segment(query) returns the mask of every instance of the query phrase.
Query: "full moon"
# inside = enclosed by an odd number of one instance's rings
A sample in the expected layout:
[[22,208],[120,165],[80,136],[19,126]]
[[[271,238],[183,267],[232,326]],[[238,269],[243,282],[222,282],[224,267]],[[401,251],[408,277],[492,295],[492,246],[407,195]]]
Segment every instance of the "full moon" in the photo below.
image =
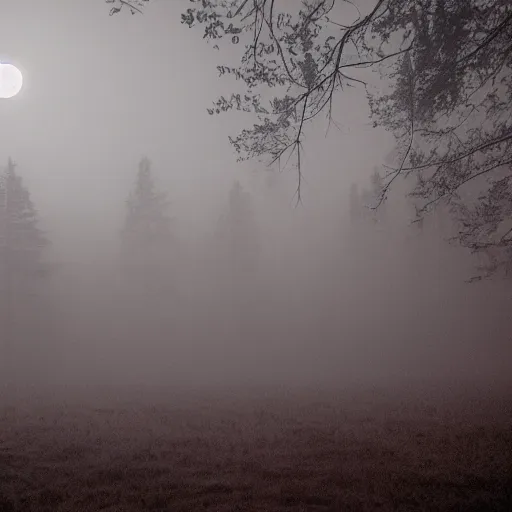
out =
[[16,66],[9,64],[0,63],[0,98],[7,99],[17,95],[21,90],[23,83],[23,79],[21,71]]

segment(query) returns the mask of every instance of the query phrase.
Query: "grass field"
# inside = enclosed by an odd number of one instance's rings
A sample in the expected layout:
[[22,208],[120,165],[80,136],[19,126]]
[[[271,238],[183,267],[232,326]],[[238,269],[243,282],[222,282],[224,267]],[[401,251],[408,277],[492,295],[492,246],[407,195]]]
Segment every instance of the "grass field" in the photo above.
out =
[[401,400],[374,393],[345,395],[281,394],[263,396],[199,397],[126,400],[56,400],[2,408],[0,412],[0,512],[61,511],[282,511],[374,511],[448,510],[483,512],[512,510],[512,402],[507,399],[466,398],[441,401],[410,396]]

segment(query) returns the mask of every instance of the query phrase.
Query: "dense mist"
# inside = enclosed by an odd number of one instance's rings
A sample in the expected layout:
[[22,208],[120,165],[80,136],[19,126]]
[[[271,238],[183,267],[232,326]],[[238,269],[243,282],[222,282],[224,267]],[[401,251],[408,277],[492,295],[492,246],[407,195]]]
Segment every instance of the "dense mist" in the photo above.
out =
[[512,113],[512,5],[506,0],[15,0],[1,2],[0,31],[0,512],[155,511],[266,511],[512,511],[512,293]]
[[[291,169],[268,168],[259,161],[237,163],[226,137],[245,122],[240,115],[212,119],[205,111],[212,93],[221,92],[212,51],[176,21],[185,2],[155,2],[143,16],[108,17],[101,3],[52,1],[13,3],[5,8],[0,25],[5,42],[3,55],[23,68],[26,83],[20,96],[1,104],[1,159],[12,158],[37,211],[40,226],[49,242],[43,253],[49,272],[9,291],[13,298],[2,324],[4,373],[20,388],[55,389],[102,386],[122,387],[151,386],[175,389],[302,387],[431,383],[502,385],[510,369],[510,291],[506,282],[489,280],[468,284],[479,261],[467,251],[448,241],[457,226],[441,210],[429,215],[421,226],[415,220],[410,180],[400,179],[386,202],[373,211],[372,177],[393,151],[393,140],[382,130],[369,128],[364,91],[347,90],[335,107],[342,124],[326,133],[321,121],[311,124],[304,161],[301,203],[296,203],[297,174]],[[142,210],[130,217],[129,198],[136,196],[142,161],[151,174],[153,192],[163,203],[141,193]],[[161,227],[146,239],[141,225],[159,209]]]
[[[112,226],[110,234],[90,229],[87,248],[57,238],[58,226],[47,229],[73,257],[55,247],[47,250],[52,272],[15,292],[10,314],[11,340],[10,369],[18,386],[141,386],[187,389],[274,387],[335,387],[447,382],[451,384],[502,384],[507,375],[509,323],[505,287],[496,282],[468,283],[476,262],[466,251],[447,242],[450,228],[439,215],[427,219],[421,227],[412,223],[414,211],[405,204],[400,209],[391,200],[375,213],[362,204],[349,205],[349,190],[340,187],[340,204],[333,207],[322,203],[320,191],[295,208],[287,199],[293,189],[293,175],[274,174],[234,183],[218,194],[219,207],[208,210],[198,199],[197,208],[203,210],[205,230],[184,229],[180,225],[185,214],[172,200],[179,188],[165,190],[158,167],[154,164],[155,187],[168,193],[168,222],[154,251],[153,240],[134,234],[130,244],[122,238],[128,221],[128,207],[122,199],[101,214],[105,224]],[[62,219],[73,216],[73,206],[62,210]],[[80,190],[67,189],[66,194],[80,196]],[[91,198],[92,218],[99,222]],[[131,173],[135,184],[137,160]],[[135,185],[124,191],[127,199]]]

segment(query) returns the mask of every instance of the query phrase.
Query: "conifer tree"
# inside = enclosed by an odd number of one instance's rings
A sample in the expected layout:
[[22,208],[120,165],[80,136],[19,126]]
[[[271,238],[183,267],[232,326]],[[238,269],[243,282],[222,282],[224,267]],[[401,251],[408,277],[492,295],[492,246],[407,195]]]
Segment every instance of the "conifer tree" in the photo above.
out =
[[122,247],[123,259],[132,271],[137,269],[148,278],[152,275],[157,277],[162,270],[162,266],[169,263],[171,243],[171,221],[167,213],[168,201],[165,193],[156,191],[150,160],[145,157],[140,162],[134,186],[126,203],[127,209],[124,227],[122,231]]
[[[222,333],[238,347],[250,345],[252,339],[256,343],[257,333],[263,328],[262,319],[259,315],[263,291],[261,277],[258,266],[260,254],[259,231],[252,207],[250,194],[244,190],[239,182],[235,180],[229,193],[228,204],[224,214],[220,219],[217,229],[216,238],[219,260],[219,265],[217,274],[216,293],[220,296],[218,317],[222,320]],[[244,354],[248,353],[245,347]],[[239,355],[244,358],[243,354]]]
[[48,245],[48,241],[43,232],[38,226],[38,214],[30,197],[30,193],[24,185],[21,177],[17,175],[14,162],[9,158],[7,167],[0,179],[0,248],[3,263],[1,272],[4,285],[10,284],[11,292],[28,283],[34,278],[45,274],[48,268],[42,259],[44,249]]
[[38,279],[46,274],[49,270],[48,264],[43,261],[43,251],[49,242],[42,231],[38,226],[38,214],[31,200],[29,192],[16,172],[14,162],[9,158],[7,166],[0,178],[0,289],[2,314],[1,318],[2,330],[0,336],[3,340],[3,352],[0,356],[9,365],[11,361],[12,344],[18,330],[18,323],[15,319],[19,319],[23,309],[27,307],[33,286]]

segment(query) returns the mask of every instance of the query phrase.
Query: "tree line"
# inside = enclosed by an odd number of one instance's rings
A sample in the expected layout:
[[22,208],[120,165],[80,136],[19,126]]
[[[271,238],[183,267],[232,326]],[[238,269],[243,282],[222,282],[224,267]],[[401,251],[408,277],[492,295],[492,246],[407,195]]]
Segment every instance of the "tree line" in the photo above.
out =
[[[222,214],[211,223],[211,233],[191,242],[180,239],[169,195],[160,187],[150,159],[141,158],[126,199],[124,218],[110,238],[115,254],[93,261],[89,249],[76,254],[83,265],[55,266],[50,255],[51,236],[40,228],[38,213],[14,162],[9,160],[0,179],[0,248],[2,259],[0,275],[2,373],[22,379],[28,375],[26,367],[32,365],[33,371],[58,373],[59,365],[70,370],[69,382],[81,371],[84,381],[128,372],[127,382],[134,382],[136,373],[145,381],[157,376],[222,371],[231,363],[233,372],[286,372],[294,360],[329,351],[328,363],[336,366],[347,353],[354,356],[377,337],[380,349],[399,344],[403,336],[400,326],[406,324],[418,341],[411,344],[410,350],[422,343],[419,317],[435,310],[442,297],[457,297],[462,264],[440,246],[440,238],[450,232],[443,227],[444,215],[432,215],[422,224],[407,225],[406,216],[392,199],[376,211],[370,206],[379,199],[383,182],[375,168],[367,179],[345,191],[347,201],[339,205],[340,218],[326,225],[324,217],[279,205],[279,193],[261,209],[252,195],[235,180],[226,198]],[[269,196],[280,186],[277,174],[269,183]],[[414,219],[414,202],[403,204],[410,217]],[[458,305],[446,309],[446,317]]]
[[[45,284],[54,277],[59,278],[60,268],[58,263],[52,262],[47,253],[51,245],[50,236],[40,226],[39,213],[34,204],[14,161],[10,157],[0,176],[0,259],[1,357],[3,366],[0,373],[7,374],[16,345],[38,336],[36,317],[43,315],[42,308],[45,302]],[[123,226],[113,237],[118,239],[119,257],[116,265],[120,270],[124,289],[141,313],[160,295],[167,310],[171,307],[168,299],[172,296],[173,277],[170,270],[176,251],[176,243],[167,193],[158,188],[150,159],[145,157],[140,160],[134,182],[126,200]],[[236,181],[232,187],[224,214],[218,223],[216,236],[226,278],[233,286],[243,286],[256,263],[257,247],[257,228],[252,214],[250,194]],[[32,329],[30,335],[26,329]]]

